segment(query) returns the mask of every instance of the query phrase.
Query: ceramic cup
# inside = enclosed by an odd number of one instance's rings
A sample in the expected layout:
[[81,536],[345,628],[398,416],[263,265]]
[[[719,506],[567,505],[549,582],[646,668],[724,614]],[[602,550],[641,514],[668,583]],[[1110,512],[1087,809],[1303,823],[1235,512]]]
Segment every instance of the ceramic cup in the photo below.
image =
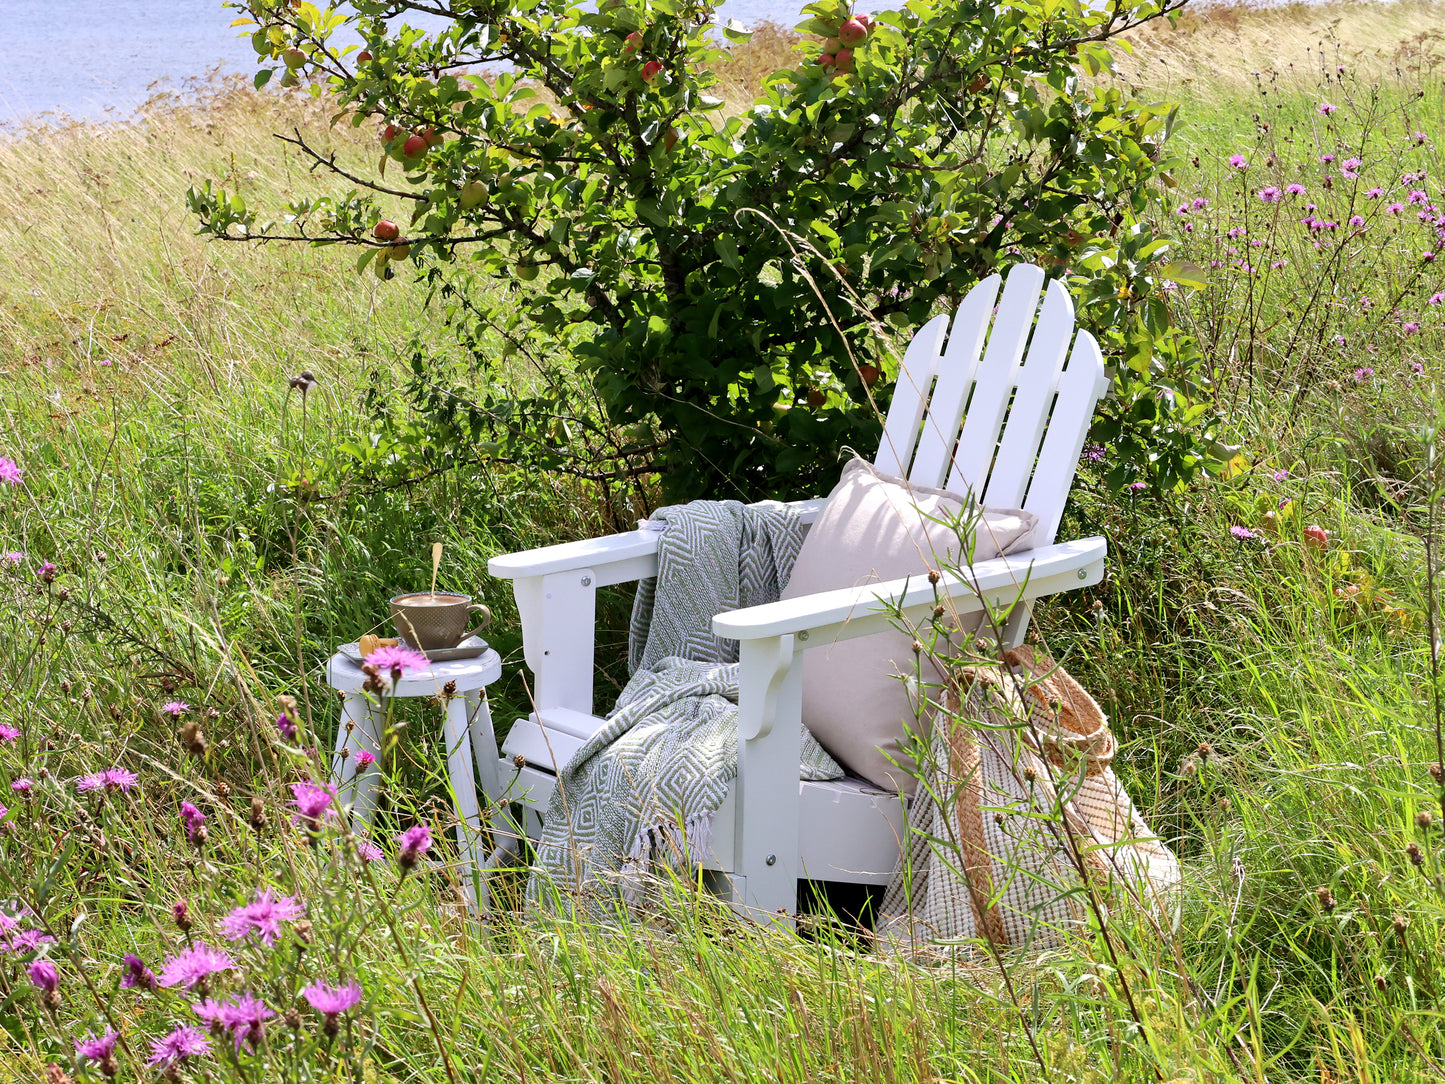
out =
[[[424,651],[451,648],[485,629],[491,622],[491,613],[485,605],[473,603],[471,596],[449,593],[416,592],[397,595],[390,599],[390,614],[398,636],[412,646]],[[473,614],[480,614],[480,623],[470,630],[466,627]]]

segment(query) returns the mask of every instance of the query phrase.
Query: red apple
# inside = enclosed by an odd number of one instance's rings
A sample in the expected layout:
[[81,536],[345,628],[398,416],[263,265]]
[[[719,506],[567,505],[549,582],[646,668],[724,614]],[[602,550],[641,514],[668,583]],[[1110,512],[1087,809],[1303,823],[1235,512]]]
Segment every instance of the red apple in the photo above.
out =
[[845,48],[838,51],[835,57],[835,64],[839,71],[847,73],[854,71],[854,60],[853,51]]
[[818,63],[821,67],[828,68],[832,67],[836,64],[836,59],[834,55],[830,53],[823,53],[818,58]]
[[357,54],[356,61],[358,64],[367,63],[373,60],[373,56],[369,51],[363,50]]
[[444,140],[444,136],[434,128],[428,128],[420,132],[428,148],[440,145]]
[[1311,524],[1304,530],[1306,544],[1312,548],[1323,549],[1327,547],[1329,538],[1326,530],[1316,524]]
[[379,240],[388,242],[395,241],[400,235],[399,226],[391,220],[380,220],[373,229],[373,236]]
[[806,399],[808,406],[815,409],[823,406],[826,401],[826,396],[824,392],[817,388],[809,388]]
[[868,363],[864,363],[858,367],[859,374],[865,386],[869,388],[873,387],[879,379],[880,373],[879,369],[875,366]]
[[838,36],[843,45],[852,47],[866,38],[869,29],[855,17],[847,20],[840,26]]
[[855,14],[854,19],[862,25],[870,34],[873,27],[873,21],[870,15],[865,13]]
[[644,81],[649,83],[654,80],[663,67],[662,63],[655,60],[650,60],[644,65],[642,71],[642,77]]
[[643,45],[644,39],[642,34],[638,31],[635,31],[626,36],[623,55],[630,55],[634,53]]
[[421,134],[412,134],[405,142],[403,146],[403,155],[409,159],[419,157],[425,153],[428,145],[426,140]]
[[305,52],[299,48],[293,46],[283,51],[282,58],[287,68],[293,70],[302,66],[307,61],[307,56]]
[[399,133],[399,129],[397,125],[393,123],[389,123],[385,127],[382,133],[382,141],[387,144],[391,143],[395,139]]
[[826,53],[831,53],[835,54],[841,46],[839,39],[835,37],[828,37],[823,44],[823,51]]

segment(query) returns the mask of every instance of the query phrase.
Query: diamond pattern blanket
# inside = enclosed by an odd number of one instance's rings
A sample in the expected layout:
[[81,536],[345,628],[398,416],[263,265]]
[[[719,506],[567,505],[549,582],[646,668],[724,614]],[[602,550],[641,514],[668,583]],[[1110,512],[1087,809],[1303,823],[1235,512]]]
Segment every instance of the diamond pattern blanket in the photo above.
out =
[[[747,506],[735,501],[697,501],[656,511],[652,523],[661,523],[658,576],[638,585],[629,634],[630,678],[605,726],[579,750],[561,772],[546,817],[528,897],[537,903],[549,878],[558,889],[596,899],[635,899],[653,861],[683,867],[707,853],[713,818],[737,772],[738,644],[713,636],[710,620],[719,612],[775,601],[786,583],[802,541],[802,525],[795,511],[773,501]],[[799,759],[802,779],[841,779],[843,771],[805,730]]]

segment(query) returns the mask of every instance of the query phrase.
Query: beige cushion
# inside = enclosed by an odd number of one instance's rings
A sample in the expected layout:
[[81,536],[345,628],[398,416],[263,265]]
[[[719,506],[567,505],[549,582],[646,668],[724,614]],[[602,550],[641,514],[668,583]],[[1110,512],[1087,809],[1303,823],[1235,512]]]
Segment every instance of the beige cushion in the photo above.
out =
[[[934,519],[956,518],[968,502],[965,496],[911,484],[879,472],[859,458],[848,463],[802,547],[782,599],[918,575],[945,565],[960,565],[958,532]],[[871,636],[811,645],[803,654],[803,721],[824,748],[852,773],[888,790],[912,793],[915,779],[897,765],[909,763],[903,756],[904,726],[916,728],[909,685],[898,676],[916,674],[911,635],[892,629]],[[985,510],[977,525],[974,562],[1032,548],[1037,516],[1022,510]]]

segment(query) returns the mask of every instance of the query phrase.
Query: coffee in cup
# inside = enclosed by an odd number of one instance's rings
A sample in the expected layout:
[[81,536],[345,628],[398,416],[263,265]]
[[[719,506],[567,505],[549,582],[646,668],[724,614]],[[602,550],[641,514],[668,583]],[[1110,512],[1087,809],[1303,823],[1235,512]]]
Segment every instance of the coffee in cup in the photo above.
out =
[[[451,648],[485,629],[491,622],[491,613],[485,605],[473,603],[470,595],[438,592],[417,592],[394,596],[390,601],[390,614],[398,635],[410,645],[423,651]],[[467,624],[473,614],[480,615],[480,622],[468,631]]]

